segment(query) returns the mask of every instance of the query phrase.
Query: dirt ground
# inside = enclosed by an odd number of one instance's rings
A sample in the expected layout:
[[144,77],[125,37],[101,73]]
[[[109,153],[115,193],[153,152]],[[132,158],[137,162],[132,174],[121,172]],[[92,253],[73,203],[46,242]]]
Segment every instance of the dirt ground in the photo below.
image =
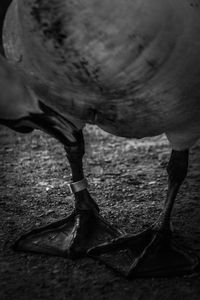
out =
[[[22,233],[36,226],[46,224],[69,214],[73,207],[73,199],[68,190],[66,182],[70,180],[70,169],[62,146],[54,139],[38,131],[28,135],[22,135],[0,127],[0,225],[0,300],[7,300],[38,300],[49,299],[53,300],[76,299],[100,299],[161,300],[168,299],[173,300],[200,299],[200,275],[196,274],[190,276],[178,277],[171,279],[138,279],[128,280],[116,274],[97,261],[87,258],[73,261],[69,259],[14,252],[11,248],[13,241]],[[165,137],[142,140],[129,140],[112,136],[90,125],[85,131],[86,143],[85,170],[90,186],[90,191],[100,206],[102,215],[113,224],[129,232],[137,232],[151,224],[159,215],[165,198],[167,183],[167,175],[165,169],[169,157],[170,149]],[[182,234],[189,245],[200,255],[200,187],[200,143],[191,149],[189,173],[177,199],[173,214],[173,223],[177,233]]]

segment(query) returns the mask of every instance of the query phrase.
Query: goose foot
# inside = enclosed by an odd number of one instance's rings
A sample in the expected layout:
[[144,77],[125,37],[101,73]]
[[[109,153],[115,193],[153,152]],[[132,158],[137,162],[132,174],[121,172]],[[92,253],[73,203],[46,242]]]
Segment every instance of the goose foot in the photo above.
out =
[[[98,257],[108,266],[120,273],[129,278],[146,277],[170,277],[194,273],[199,269],[200,265],[199,258],[193,254],[184,250],[173,240],[171,231],[166,232],[156,228],[156,226],[153,226],[142,233],[133,235],[128,235],[115,239],[109,243],[105,243],[89,249],[88,254],[94,257]],[[103,258],[104,255],[114,251],[126,250],[129,257],[129,264],[126,269],[124,266],[120,269],[115,262],[114,265],[107,255],[106,259]]]
[[49,255],[73,258],[78,258],[86,255],[88,249],[98,244],[112,239],[118,237],[123,233],[113,227],[102,218],[98,213],[91,210],[74,210],[70,216],[66,218],[46,226],[34,230],[24,235],[15,243],[14,248],[15,250],[24,251],[47,254]]

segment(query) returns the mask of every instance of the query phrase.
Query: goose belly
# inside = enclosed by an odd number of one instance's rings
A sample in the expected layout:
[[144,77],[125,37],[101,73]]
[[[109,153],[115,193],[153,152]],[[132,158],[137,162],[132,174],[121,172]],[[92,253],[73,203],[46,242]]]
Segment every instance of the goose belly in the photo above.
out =
[[[69,113],[87,122],[94,123],[111,133],[129,137],[143,137],[149,135],[154,135],[169,131],[178,126],[195,118],[199,114],[200,54],[200,10],[189,1],[184,0],[168,1],[153,0],[143,1],[122,0],[52,1],[20,0],[14,2],[5,29],[5,46],[8,57],[23,69],[49,88],[49,93],[53,96],[43,97],[43,101],[57,110],[61,114]],[[16,26],[9,25],[13,22],[14,13]]]

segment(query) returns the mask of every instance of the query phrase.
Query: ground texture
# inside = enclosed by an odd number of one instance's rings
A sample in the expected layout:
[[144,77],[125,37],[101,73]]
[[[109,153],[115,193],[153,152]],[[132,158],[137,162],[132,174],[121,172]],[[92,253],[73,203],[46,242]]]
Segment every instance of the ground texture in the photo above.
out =
[[[70,194],[66,183],[70,180],[70,169],[62,146],[54,139],[40,132],[36,131],[29,135],[21,135],[0,127],[0,134],[0,244],[0,300],[38,300],[49,299],[53,300],[76,299],[100,299],[161,300],[168,299],[173,300],[200,299],[200,275],[196,274],[190,276],[178,277],[171,279],[139,279],[127,280],[121,277],[98,262],[88,258],[74,261],[67,259],[20,253],[15,253],[11,248],[13,241],[22,233],[36,226],[40,226],[61,218],[69,214],[73,207],[73,198]],[[165,168],[171,152],[165,137],[149,139],[144,141],[128,140],[112,136],[94,127],[88,127],[85,131],[86,143],[85,170],[90,186],[90,191],[101,208],[101,213],[107,220],[130,233],[143,229],[155,221],[161,211],[166,192],[167,178]],[[173,213],[173,223],[177,233],[181,233],[189,245],[200,255],[200,147],[200,143],[191,149],[189,174],[179,194]]]

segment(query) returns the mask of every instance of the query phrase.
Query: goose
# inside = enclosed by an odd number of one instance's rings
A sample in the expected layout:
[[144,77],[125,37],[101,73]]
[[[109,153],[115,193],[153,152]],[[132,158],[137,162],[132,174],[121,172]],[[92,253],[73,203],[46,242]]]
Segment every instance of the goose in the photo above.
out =
[[[130,249],[132,262],[126,271],[126,277],[173,276],[195,272],[199,267],[199,258],[174,242],[170,220],[171,212],[180,187],[187,174],[189,149],[200,138],[200,2],[196,0],[100,0],[75,0],[71,1],[61,0],[38,1],[34,0],[13,0],[7,11],[3,22],[2,39],[7,62],[1,58],[1,68],[11,68],[10,63],[16,69],[17,77],[21,78],[17,98],[13,94],[7,99],[1,98],[1,123],[16,130],[27,132],[36,128],[44,131],[53,136],[64,145],[72,173],[72,182],[68,185],[75,198],[75,208],[69,217],[23,235],[15,244],[15,249],[74,258],[85,256],[99,257],[105,253]],[[93,124],[114,135],[130,138],[140,138],[159,135],[165,133],[173,150],[167,167],[168,177],[168,189],[162,212],[157,221],[144,231],[128,235],[111,225],[101,217],[97,203],[90,195],[87,182],[83,171],[84,139],[82,131],[86,123]]]

